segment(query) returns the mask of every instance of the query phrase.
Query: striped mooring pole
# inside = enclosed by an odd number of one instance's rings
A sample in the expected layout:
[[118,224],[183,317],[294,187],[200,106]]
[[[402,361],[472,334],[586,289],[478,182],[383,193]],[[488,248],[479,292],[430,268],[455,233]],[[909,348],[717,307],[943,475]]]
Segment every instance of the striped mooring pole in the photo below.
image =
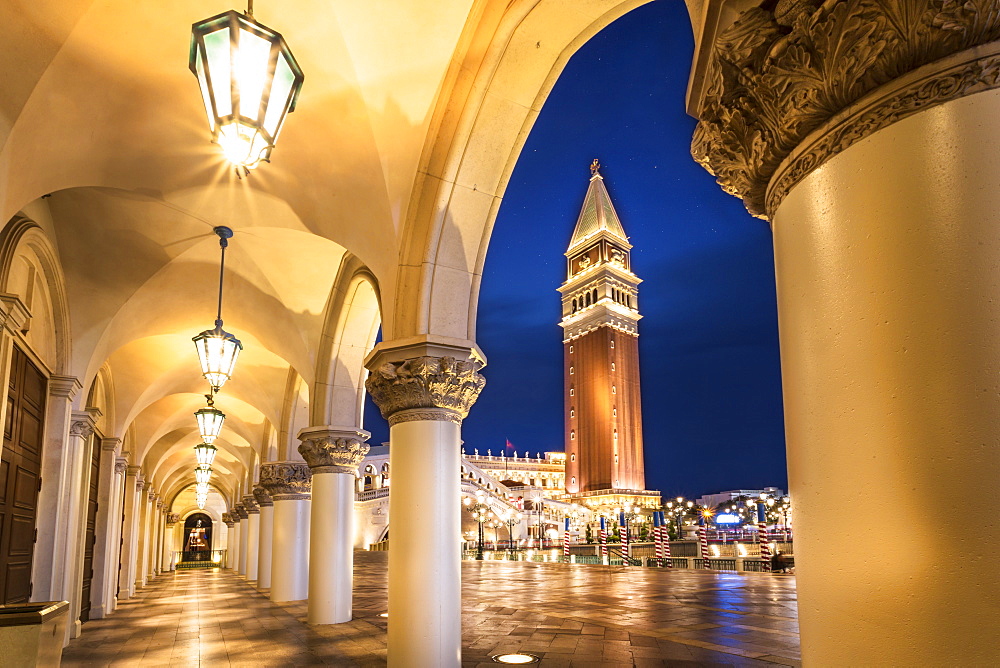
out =
[[706,523],[704,517],[699,517],[699,534],[700,552],[703,563],[703,568],[710,569],[709,554]]
[[602,559],[602,563],[608,562],[608,537],[606,527],[606,520],[604,517],[600,517],[600,524],[599,537],[600,551]]
[[623,560],[625,566],[630,565],[630,550],[627,521],[624,512],[620,512],[619,533],[621,540]]
[[758,533],[758,540],[760,551],[760,555],[763,562],[762,567],[762,572],[771,572],[771,552],[768,537],[766,521],[766,507],[764,501],[758,501],[757,505]]
[[564,520],[563,555],[568,563],[569,560],[570,552],[570,518],[566,517]]
[[658,566],[662,564],[663,555],[662,546],[662,542],[660,530],[661,524],[659,511],[654,511],[653,516],[653,525],[654,555]]
[[660,532],[665,564],[667,568],[672,568],[671,549],[667,523],[663,511],[660,512],[661,521]]

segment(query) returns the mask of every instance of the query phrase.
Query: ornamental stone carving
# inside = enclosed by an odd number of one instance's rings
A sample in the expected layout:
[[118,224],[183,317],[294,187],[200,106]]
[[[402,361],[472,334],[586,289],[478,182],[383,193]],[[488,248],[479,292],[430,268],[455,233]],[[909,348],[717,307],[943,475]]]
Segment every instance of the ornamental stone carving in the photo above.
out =
[[[741,198],[752,215],[769,218],[793,185],[830,157],[885,126],[935,104],[999,86],[996,56],[967,50],[1000,39],[1000,13],[992,0],[782,0],[747,10],[718,37],[713,48],[699,121],[692,143],[692,156],[715,176],[722,190]],[[806,138],[843,114],[855,115],[866,108],[865,120],[813,152],[794,157],[800,164],[795,168],[781,165]],[[925,65],[943,61],[917,78],[912,93],[885,97],[874,91]],[[953,65],[946,57],[967,51],[962,71],[944,71]],[[780,167],[783,182],[768,188]],[[881,113],[872,110],[889,104]]]
[[[136,492],[141,493],[144,491],[146,483],[145,484],[144,476],[138,472],[139,467],[129,467],[127,471],[129,475],[135,475]],[[136,469],[135,473],[132,472],[133,469]]]
[[243,506],[248,514],[259,514],[260,511],[258,506],[254,494],[248,495],[243,495]]
[[257,503],[261,508],[273,506],[273,501],[267,491],[259,484],[253,487],[253,494]]
[[311,473],[308,465],[304,462],[283,461],[285,462],[269,462],[262,465],[260,471],[260,482],[274,501],[309,499],[311,490]]
[[[485,379],[479,372],[483,365],[480,361],[460,360],[447,356],[441,357],[422,356],[398,362],[388,362],[373,370],[366,381],[366,388],[390,425],[409,420],[446,420],[459,423],[466,416],[485,385]],[[415,411],[409,415],[399,415],[405,411]]]
[[175,525],[180,519],[178,514],[174,513],[168,513],[166,517],[166,522],[168,526]]
[[323,473],[342,473],[356,476],[358,465],[369,451],[371,447],[365,442],[369,436],[368,432],[355,431],[347,432],[325,429],[308,429],[300,432],[301,445],[297,448],[314,474]]
[[242,519],[248,519],[249,515],[248,511],[242,503],[236,503],[233,508],[233,512],[237,515]]
[[114,467],[115,474],[121,475],[126,473],[128,468],[127,460],[123,459],[116,459]]
[[70,431],[69,430],[70,435],[84,439],[89,438],[94,432],[94,424],[88,415],[86,418],[79,419],[75,419],[71,422]]
[[233,527],[235,523],[233,518],[230,513],[227,512],[222,514],[222,520],[229,528]]

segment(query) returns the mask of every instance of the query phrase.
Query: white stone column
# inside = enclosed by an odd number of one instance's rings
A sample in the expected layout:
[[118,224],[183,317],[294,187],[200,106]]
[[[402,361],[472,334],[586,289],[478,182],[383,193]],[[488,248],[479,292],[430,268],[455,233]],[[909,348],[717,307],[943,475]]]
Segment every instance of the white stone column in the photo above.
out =
[[145,587],[149,579],[149,568],[151,552],[150,546],[153,534],[152,527],[152,509],[155,492],[151,482],[147,480],[141,501],[141,508],[137,570],[136,588]]
[[309,572],[310,504],[311,474],[305,462],[284,461],[280,462],[268,462],[261,465],[260,482],[274,501],[271,580],[270,599],[275,602],[305,600],[308,595]]
[[[108,584],[113,575],[112,564],[117,568],[118,554],[117,529],[121,522],[119,503],[122,482],[120,474],[116,473],[117,466],[115,454],[121,443],[120,439],[105,438],[92,447],[100,447],[102,451],[99,474],[98,489],[97,512],[95,523],[95,542],[93,550],[93,574],[91,586],[92,597],[90,613],[90,619],[101,619],[113,610],[113,589],[109,589]],[[122,462],[121,473],[125,470]]]
[[[394,349],[382,343],[366,362],[372,371],[365,385],[390,425],[390,469],[392,473],[389,503],[390,531],[388,602],[388,664],[392,667],[419,668],[457,667],[461,665],[460,458],[461,437],[460,425],[486,381],[478,372],[484,363],[478,351],[464,350],[464,360],[448,356],[423,356],[399,359],[400,355],[413,355],[413,348]],[[423,346],[432,350],[463,354],[463,350],[442,346]],[[427,531],[428,522],[433,522],[434,531]]]
[[231,514],[233,522],[233,531],[230,537],[230,543],[231,559],[232,563],[231,568],[234,574],[238,574],[239,570],[240,545],[241,519],[234,504]]
[[124,455],[129,454],[123,452],[120,456],[115,458],[113,483],[115,488],[109,527],[111,535],[107,543],[108,547],[105,560],[105,598],[108,602],[105,608],[107,614],[117,609],[121,573],[124,569],[121,559],[124,552],[122,543],[125,520],[125,495],[133,493],[134,484],[130,487],[126,480],[127,460]]
[[125,600],[134,597],[138,578],[139,548],[139,539],[141,531],[141,518],[142,496],[145,482],[138,466],[128,466],[126,470],[126,481],[124,490],[125,514],[123,542],[121,548],[121,567],[119,573],[119,600]]
[[167,513],[165,519],[165,528],[162,555],[161,572],[169,572],[174,570],[174,561],[173,556],[176,548],[174,543],[176,534],[176,527],[180,517],[174,513]]
[[232,547],[236,531],[235,527],[236,523],[231,513],[222,513],[222,521],[227,527],[227,532],[226,553],[224,567],[228,569],[234,569],[235,562],[234,555],[234,551]]
[[260,516],[260,510],[256,502],[254,495],[250,494],[243,497],[243,504],[245,509],[248,514],[247,533],[247,562],[246,573],[248,581],[255,582],[258,578],[258,551]]
[[371,434],[359,429],[324,426],[304,429],[297,434],[301,442],[299,450],[312,472],[312,507],[310,527],[310,571],[307,621],[311,624],[332,624],[350,621],[352,617],[354,488],[358,465],[370,448],[365,442]]
[[250,530],[249,514],[243,503],[237,503],[234,508],[235,512],[240,516],[239,547],[238,574],[246,577],[248,564],[248,538]]
[[[724,63],[708,85],[695,150],[727,188],[741,195],[754,212],[771,219],[773,228],[789,480],[795,515],[795,550],[803,664],[831,666],[872,662],[895,666],[994,665],[1000,655],[997,609],[1000,586],[992,556],[1000,550],[1000,525],[990,517],[973,528],[962,527],[971,500],[992,498],[1000,478],[1000,187],[1000,89],[1000,17],[994,3],[860,2],[799,3],[790,16],[758,8],[743,15],[740,24],[722,37],[713,57]],[[815,43],[852,45],[828,51],[813,49]]]
[[75,500],[70,509],[66,535],[67,543],[67,562],[60,574],[63,580],[62,589],[62,597],[70,602],[70,622],[67,626],[68,638],[80,637],[81,627],[83,570],[85,557],[84,548],[87,521],[93,440],[95,421],[101,414],[97,408],[86,411],[73,411],[68,438],[68,452],[72,453],[74,461],[73,470],[77,472],[68,487],[71,498]]
[[252,491],[259,507],[258,561],[257,576],[257,588],[261,590],[268,590],[271,586],[272,552],[273,536],[273,516],[274,511],[273,502],[266,490],[258,484]]
[[159,575],[162,571],[162,556],[164,540],[165,526],[165,518],[164,503],[158,495],[155,505],[155,511],[154,516],[156,524],[156,540],[154,544],[154,552],[151,559],[154,575]]

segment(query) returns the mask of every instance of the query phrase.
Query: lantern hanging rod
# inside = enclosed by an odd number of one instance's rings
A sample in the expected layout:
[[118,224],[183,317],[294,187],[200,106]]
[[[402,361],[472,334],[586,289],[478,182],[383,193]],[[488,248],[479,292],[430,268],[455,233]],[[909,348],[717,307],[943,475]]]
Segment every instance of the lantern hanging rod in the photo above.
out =
[[228,239],[232,237],[234,233],[231,228],[223,226],[213,227],[213,231],[219,236],[220,240],[221,255],[218,300],[216,326],[221,327],[223,323],[221,315],[223,291],[225,252],[228,245]]
[[253,0],[248,0],[248,7],[246,11],[246,15],[253,17]]

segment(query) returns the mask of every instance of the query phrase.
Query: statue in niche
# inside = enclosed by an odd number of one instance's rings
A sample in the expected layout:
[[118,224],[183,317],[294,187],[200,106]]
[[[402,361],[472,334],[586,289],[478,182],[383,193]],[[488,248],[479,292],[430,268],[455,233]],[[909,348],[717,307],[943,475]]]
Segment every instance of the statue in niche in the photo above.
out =
[[610,259],[611,263],[618,266],[624,266],[625,257],[623,252],[616,248],[611,249]]
[[190,530],[185,551],[202,551],[208,549],[205,533],[205,529],[202,525],[202,520],[198,519],[195,527]]

